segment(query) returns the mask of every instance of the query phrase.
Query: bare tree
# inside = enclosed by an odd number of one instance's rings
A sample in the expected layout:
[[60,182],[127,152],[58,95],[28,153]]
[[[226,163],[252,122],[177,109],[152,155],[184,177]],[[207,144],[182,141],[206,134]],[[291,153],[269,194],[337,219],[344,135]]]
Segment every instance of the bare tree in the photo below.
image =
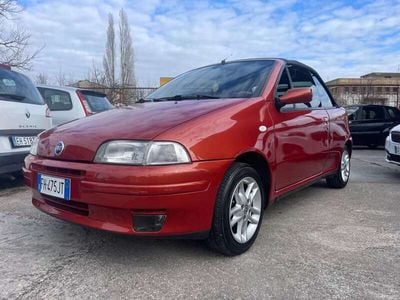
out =
[[36,83],[39,84],[47,84],[48,82],[48,78],[47,74],[43,73],[39,73],[36,77]]
[[92,67],[89,72],[88,76],[88,80],[94,83],[99,86],[107,86],[107,77],[104,71],[102,71],[93,61],[92,66]]
[[[114,22],[113,15],[109,12],[108,19],[107,37],[106,46],[106,50],[105,54],[103,58],[103,66],[104,72],[99,71],[93,63],[92,72],[92,77],[94,77],[96,83],[104,84],[108,87],[107,91],[108,97],[113,103],[117,101],[118,95],[117,91],[116,70],[116,46],[115,37]],[[102,82],[98,82],[100,78]]]
[[111,13],[109,13],[108,20],[107,38],[106,45],[106,52],[103,59],[103,64],[105,79],[107,84],[109,88],[114,88],[116,83],[115,76],[115,64],[116,48],[115,39],[114,22],[113,17]]
[[55,78],[56,84],[60,86],[64,86],[66,84],[67,80],[66,74],[63,72],[61,68],[60,68],[58,72],[55,76]]
[[29,44],[30,34],[20,27],[12,26],[10,20],[21,11],[14,0],[0,0],[0,63],[23,69],[29,69],[32,61],[42,49],[32,52],[29,51]]
[[122,8],[119,13],[120,21],[119,19],[120,55],[120,82],[121,86],[120,101],[125,104],[127,104],[131,95],[127,91],[126,87],[135,87],[136,85],[134,70],[134,52],[130,30],[126,13]]

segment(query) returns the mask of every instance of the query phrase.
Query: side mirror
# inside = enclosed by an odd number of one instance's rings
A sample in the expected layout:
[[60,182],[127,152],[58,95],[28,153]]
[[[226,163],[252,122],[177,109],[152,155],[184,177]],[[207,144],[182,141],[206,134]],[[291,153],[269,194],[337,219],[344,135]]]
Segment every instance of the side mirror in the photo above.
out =
[[279,97],[279,102],[283,104],[284,105],[289,104],[304,103],[308,103],[312,101],[312,89],[310,88],[293,88],[286,91],[285,95]]

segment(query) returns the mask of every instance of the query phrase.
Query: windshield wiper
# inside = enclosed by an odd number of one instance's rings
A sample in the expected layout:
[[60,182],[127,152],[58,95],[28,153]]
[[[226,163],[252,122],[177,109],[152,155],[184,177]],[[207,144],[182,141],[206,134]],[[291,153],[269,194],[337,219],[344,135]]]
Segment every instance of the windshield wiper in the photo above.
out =
[[12,98],[11,99],[19,101],[23,101],[26,97],[21,95],[13,94],[2,93],[1,92],[0,97]]
[[220,97],[211,96],[209,95],[198,94],[195,94],[191,95],[173,95],[175,96],[156,98],[150,99],[148,100],[156,102],[161,101],[178,101],[187,100],[198,99],[196,100],[205,99],[219,99]]

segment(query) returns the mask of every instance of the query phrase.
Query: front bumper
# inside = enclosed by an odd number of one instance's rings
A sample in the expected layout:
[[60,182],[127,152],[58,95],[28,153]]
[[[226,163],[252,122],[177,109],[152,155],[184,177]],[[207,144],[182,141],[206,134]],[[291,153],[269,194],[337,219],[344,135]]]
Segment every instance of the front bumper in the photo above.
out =
[[0,174],[12,173],[13,172],[21,171],[24,163],[24,158],[29,154],[29,150],[27,151],[22,152],[20,151],[16,152],[4,153],[0,153]]
[[397,165],[400,165],[400,143],[399,143],[392,141],[391,136],[389,135],[386,140],[385,144],[386,156],[386,161]]
[[[199,162],[188,164],[165,166],[122,166],[88,163],[66,162],[29,156],[25,159],[24,176],[25,183],[33,189],[32,202],[34,206],[50,215],[64,220],[99,229],[125,234],[163,236],[178,235],[188,235],[208,231],[211,227],[214,205],[219,185],[225,172],[231,164],[232,160],[222,160]],[[71,200],[68,201],[41,194],[36,190],[38,173],[71,179]],[[159,213],[167,217],[160,231],[154,232],[136,232],[133,226],[135,215],[151,215]]]

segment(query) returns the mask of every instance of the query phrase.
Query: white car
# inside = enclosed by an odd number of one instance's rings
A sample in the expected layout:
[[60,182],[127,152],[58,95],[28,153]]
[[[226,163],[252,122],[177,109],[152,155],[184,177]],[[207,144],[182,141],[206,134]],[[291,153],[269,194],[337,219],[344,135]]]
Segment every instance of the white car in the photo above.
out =
[[58,125],[77,119],[113,108],[112,104],[110,103],[105,94],[93,91],[70,87],[59,87],[43,85],[38,85],[37,88],[50,109],[54,125]]
[[13,173],[21,170],[25,156],[29,153],[30,147],[36,136],[41,132],[52,127],[52,121],[49,110],[35,86],[28,77],[12,70],[9,66],[4,65],[0,65],[0,142],[0,174]]
[[385,147],[387,153],[386,160],[387,161],[395,164],[400,165],[400,125],[396,125],[398,126],[393,127],[390,132],[386,140]]

